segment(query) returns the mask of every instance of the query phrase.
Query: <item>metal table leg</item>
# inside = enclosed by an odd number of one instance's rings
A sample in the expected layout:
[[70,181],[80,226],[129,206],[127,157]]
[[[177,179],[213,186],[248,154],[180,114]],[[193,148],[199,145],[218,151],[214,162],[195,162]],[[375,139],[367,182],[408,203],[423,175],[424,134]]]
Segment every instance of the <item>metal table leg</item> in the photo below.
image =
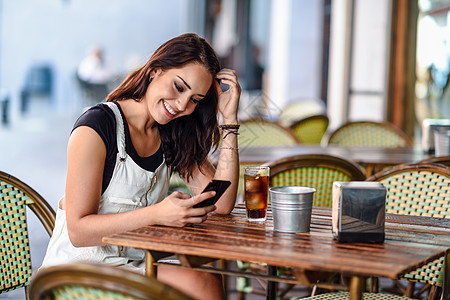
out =
[[[272,300],[276,299],[277,291],[277,283],[269,280],[267,285],[266,298],[268,300]],[[275,276],[277,273],[277,267],[269,266],[268,267],[268,275],[273,276]]]

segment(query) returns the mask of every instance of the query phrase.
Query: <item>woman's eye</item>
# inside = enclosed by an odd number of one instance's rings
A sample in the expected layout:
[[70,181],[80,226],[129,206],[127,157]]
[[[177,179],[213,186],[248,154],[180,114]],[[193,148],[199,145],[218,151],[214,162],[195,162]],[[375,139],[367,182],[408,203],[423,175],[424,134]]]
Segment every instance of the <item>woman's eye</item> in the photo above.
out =
[[191,98],[191,100],[194,104],[198,104],[199,102],[200,101],[194,98]]
[[183,92],[183,88],[176,83],[174,83],[175,87],[176,88],[178,92]]

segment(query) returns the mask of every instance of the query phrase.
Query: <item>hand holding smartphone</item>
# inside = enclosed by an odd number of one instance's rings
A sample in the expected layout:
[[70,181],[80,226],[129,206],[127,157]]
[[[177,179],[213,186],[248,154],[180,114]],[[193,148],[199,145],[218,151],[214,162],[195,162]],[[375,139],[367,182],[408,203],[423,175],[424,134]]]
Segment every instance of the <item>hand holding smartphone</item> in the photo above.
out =
[[195,208],[204,207],[212,205],[214,205],[226,190],[231,184],[231,182],[230,181],[220,180],[211,180],[209,183],[202,192],[203,193],[209,191],[215,191],[216,195],[213,197],[207,199],[193,206]]

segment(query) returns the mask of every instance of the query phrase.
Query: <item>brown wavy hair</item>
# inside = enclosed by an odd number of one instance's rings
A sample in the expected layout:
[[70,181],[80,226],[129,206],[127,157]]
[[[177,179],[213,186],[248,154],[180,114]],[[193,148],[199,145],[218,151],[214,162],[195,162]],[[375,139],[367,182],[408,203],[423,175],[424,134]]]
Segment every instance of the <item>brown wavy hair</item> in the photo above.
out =
[[[198,103],[192,114],[175,119],[164,125],[158,125],[164,154],[167,165],[171,167],[172,171],[178,172],[183,177],[189,179],[192,175],[196,165],[200,168],[207,158],[208,154],[213,146],[217,147],[220,137],[217,118],[218,104],[218,96],[213,79],[212,84],[204,98]],[[162,44],[142,67],[132,73],[114,90],[106,97],[106,101],[118,101],[132,98],[136,101],[141,101],[151,81],[150,76],[151,71],[158,68],[164,70],[180,67],[192,62],[197,62],[204,66],[214,78],[221,68],[219,60],[214,50],[206,40],[193,33],[187,33],[174,38]]]

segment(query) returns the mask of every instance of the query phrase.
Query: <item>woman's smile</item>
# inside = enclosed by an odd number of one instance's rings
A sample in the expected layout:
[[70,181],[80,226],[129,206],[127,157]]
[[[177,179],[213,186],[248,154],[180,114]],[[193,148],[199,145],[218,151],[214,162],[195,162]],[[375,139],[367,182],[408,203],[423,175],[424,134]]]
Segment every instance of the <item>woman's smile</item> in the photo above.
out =
[[174,109],[173,111],[173,109],[167,102],[163,100],[163,105],[165,109],[165,110],[169,117],[173,117],[176,116],[177,112],[176,113]]

